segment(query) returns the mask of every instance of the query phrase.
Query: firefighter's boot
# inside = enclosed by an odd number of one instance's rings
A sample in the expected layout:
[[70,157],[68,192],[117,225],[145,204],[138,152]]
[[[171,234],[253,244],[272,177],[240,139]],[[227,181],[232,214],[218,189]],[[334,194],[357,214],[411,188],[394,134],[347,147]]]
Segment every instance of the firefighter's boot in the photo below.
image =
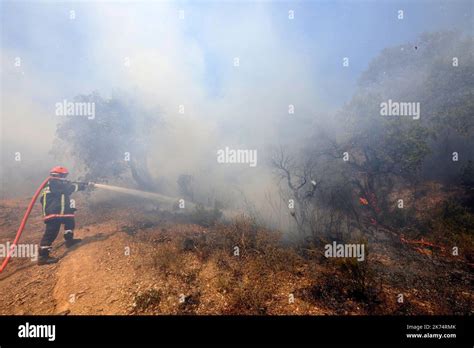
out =
[[45,265],[57,263],[59,260],[58,258],[50,257],[49,254],[51,250],[51,247],[49,246],[41,246],[40,248],[39,255],[37,263],[39,265]]
[[71,248],[76,245],[80,243],[83,240],[81,239],[74,239],[72,230],[66,230],[64,234],[66,248]]

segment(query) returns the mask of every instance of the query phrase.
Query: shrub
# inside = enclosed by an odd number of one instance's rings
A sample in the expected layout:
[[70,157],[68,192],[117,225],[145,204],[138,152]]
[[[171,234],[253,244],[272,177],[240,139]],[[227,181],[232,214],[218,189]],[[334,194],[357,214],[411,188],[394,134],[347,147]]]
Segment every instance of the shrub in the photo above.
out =
[[222,217],[222,211],[216,206],[212,209],[206,209],[202,204],[197,204],[194,211],[191,215],[191,222],[199,225],[205,227],[209,227],[215,225],[218,220]]
[[165,273],[165,275],[176,274],[180,273],[182,269],[182,261],[180,257],[178,251],[174,246],[168,243],[156,248],[156,252],[153,256],[153,267]]
[[141,293],[135,294],[134,304],[135,304],[134,312],[145,312],[151,309],[156,309],[159,305],[161,301],[162,296],[162,292],[153,288]]

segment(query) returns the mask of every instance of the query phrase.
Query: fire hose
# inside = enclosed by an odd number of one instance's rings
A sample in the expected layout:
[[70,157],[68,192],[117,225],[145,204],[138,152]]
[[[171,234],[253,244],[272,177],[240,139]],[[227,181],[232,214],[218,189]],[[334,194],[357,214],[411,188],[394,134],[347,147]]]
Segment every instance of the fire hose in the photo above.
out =
[[16,246],[18,242],[23,231],[29,216],[36,201],[39,195],[43,189],[46,184],[47,184],[51,177],[47,177],[38,188],[32,198],[24,215],[14,240],[9,250],[5,259],[0,267],[0,274],[5,269],[11,257],[11,252]]
[[[11,253],[15,248],[20,238],[25,226],[30,214],[37,199],[41,192],[48,182],[53,177],[48,176],[41,184],[36,191],[32,198],[24,215],[20,225],[13,242],[11,245],[6,257],[0,267],[0,274],[5,269],[11,257]],[[54,178],[56,180],[59,178]]]

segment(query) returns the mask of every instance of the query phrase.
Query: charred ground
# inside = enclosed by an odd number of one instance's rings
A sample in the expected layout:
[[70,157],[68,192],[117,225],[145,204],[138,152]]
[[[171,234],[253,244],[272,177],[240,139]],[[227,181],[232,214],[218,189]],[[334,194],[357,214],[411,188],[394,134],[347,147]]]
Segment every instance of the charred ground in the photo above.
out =
[[[253,314],[346,315],[387,314],[405,315],[428,314],[472,314],[472,255],[463,247],[459,256],[453,256],[436,246],[447,242],[435,233],[416,238],[399,236],[383,227],[371,227],[364,241],[368,250],[364,263],[349,258],[331,259],[325,258],[323,244],[295,242],[278,232],[265,229],[249,217],[241,216],[229,221],[216,220],[203,211],[188,215],[159,211],[146,211],[137,205],[97,204],[82,202],[87,208],[79,212],[77,235],[83,238],[83,244],[67,251],[59,237],[53,253],[61,258],[59,264],[39,267],[29,260],[14,259],[0,278],[0,314]],[[28,199],[1,201],[0,207],[1,221],[0,239],[3,244],[12,239]],[[43,226],[39,212],[35,210],[21,243],[38,243]],[[433,204],[426,209],[448,209],[449,193],[437,198],[434,194],[425,199]],[[403,304],[397,301],[399,293],[404,295]],[[235,256],[235,247],[239,247],[239,255]]]

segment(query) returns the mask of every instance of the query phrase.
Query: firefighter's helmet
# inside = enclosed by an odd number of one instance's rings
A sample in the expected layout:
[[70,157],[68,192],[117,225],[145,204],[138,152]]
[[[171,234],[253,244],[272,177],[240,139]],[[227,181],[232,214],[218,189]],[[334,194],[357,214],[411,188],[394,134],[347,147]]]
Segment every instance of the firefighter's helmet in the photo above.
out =
[[66,177],[69,173],[67,169],[67,168],[60,166],[55,166],[50,170],[50,174],[51,176],[62,177]]

